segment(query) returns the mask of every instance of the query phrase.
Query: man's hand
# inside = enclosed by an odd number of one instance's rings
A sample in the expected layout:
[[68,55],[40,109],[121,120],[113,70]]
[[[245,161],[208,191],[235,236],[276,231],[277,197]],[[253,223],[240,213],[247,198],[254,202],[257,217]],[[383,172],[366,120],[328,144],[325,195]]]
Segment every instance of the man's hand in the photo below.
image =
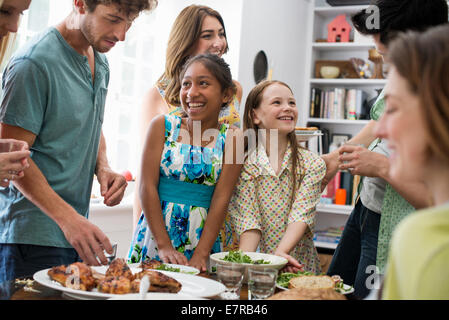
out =
[[104,199],[104,204],[108,206],[114,206],[120,203],[124,195],[125,190],[127,186],[127,182],[123,175],[117,173],[113,171],[108,167],[104,167],[97,170],[97,179],[100,185],[100,192]]
[[358,175],[370,177],[379,177],[384,178],[388,176],[389,166],[389,162],[387,157],[381,154],[369,150],[361,146],[347,145],[343,145],[339,150],[339,161],[342,162],[339,166],[339,170],[349,170],[352,175]]
[[103,250],[109,253],[112,253],[112,247],[110,242],[106,235],[96,226],[77,213],[73,215],[72,214],[70,219],[65,220],[60,226],[68,242],[72,245],[79,255],[82,260],[86,263],[93,266],[99,266],[100,264],[97,259],[98,258],[103,265],[107,265],[108,261],[104,254]]

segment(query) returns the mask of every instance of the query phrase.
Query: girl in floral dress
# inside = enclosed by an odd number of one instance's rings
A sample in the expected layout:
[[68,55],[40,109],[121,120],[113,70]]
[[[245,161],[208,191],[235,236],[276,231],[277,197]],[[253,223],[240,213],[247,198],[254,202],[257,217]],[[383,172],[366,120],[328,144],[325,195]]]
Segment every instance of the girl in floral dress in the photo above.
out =
[[244,114],[244,130],[252,130],[257,134],[255,144],[249,144],[247,157],[234,194],[229,207],[232,225],[239,238],[239,248],[243,251],[256,251],[258,247],[261,252],[278,255],[288,259],[287,271],[295,272],[301,269],[319,274],[321,270],[319,258],[313,242],[313,234],[315,219],[315,207],[321,197],[320,185],[326,170],[325,162],[317,155],[298,146],[295,131],[298,114],[295,99],[291,90],[286,84],[278,81],[265,81],[258,84],[247,96]]
[[241,169],[234,159],[225,163],[224,159],[232,159],[227,154],[235,155],[233,139],[241,135],[240,129],[218,122],[220,110],[228,104],[235,92],[235,88],[229,67],[222,59],[215,55],[207,54],[191,58],[186,64],[180,77],[181,81],[180,97],[182,106],[188,117],[184,118],[174,115],[160,115],[151,122],[145,141],[141,169],[141,180],[139,189],[143,211],[134,234],[128,259],[132,263],[153,259],[168,263],[189,265],[206,272],[209,254],[222,251],[219,230],[223,223],[228,204]]

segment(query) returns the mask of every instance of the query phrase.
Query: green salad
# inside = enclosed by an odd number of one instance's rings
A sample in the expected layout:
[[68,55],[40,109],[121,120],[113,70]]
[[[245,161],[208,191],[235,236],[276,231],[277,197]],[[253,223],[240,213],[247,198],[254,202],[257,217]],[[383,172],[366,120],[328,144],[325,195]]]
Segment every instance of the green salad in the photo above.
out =
[[197,272],[191,271],[183,271],[179,268],[177,268],[171,267],[165,264],[162,264],[155,268],[157,270],[168,271],[181,273],[190,274],[194,274]]
[[175,272],[181,272],[181,269],[180,268],[176,268],[168,266],[164,264],[162,264],[155,268],[158,270],[168,271]]
[[221,260],[230,262],[239,263],[255,264],[257,265],[264,264],[268,264],[272,263],[270,261],[266,261],[262,259],[256,260],[252,260],[249,256],[245,254],[241,251],[230,251],[227,255],[222,258]]

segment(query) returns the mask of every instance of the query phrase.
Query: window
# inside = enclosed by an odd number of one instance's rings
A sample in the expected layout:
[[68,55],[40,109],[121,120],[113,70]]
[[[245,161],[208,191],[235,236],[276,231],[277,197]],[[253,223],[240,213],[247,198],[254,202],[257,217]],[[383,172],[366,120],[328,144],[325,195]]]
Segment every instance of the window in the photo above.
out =
[[[118,172],[129,170],[136,176],[140,159],[140,145],[138,116],[143,95],[154,83],[162,72],[159,68],[156,75],[153,66],[164,62],[154,60],[154,30],[158,30],[155,24],[157,9],[149,14],[144,12],[138,17],[127,34],[126,41],[119,43],[107,54],[111,73],[107,100],[105,110],[105,120],[103,124],[103,130],[106,140],[108,157],[111,167]],[[15,48],[23,46],[26,42],[49,26],[56,25],[72,12],[72,1],[50,0],[33,0],[29,8],[22,17]]]

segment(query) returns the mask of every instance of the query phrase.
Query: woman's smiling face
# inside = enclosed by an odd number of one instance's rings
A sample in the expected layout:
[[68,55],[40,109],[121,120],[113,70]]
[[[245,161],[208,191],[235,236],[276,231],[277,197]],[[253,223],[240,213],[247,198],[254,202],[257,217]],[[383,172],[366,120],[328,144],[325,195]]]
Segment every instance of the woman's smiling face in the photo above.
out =
[[227,46],[227,40],[225,34],[224,28],[217,18],[213,16],[206,16],[203,21],[200,36],[196,42],[195,47],[191,55],[192,56],[196,56],[194,55],[209,53],[217,55],[220,57],[223,55],[226,50]]
[[426,168],[427,141],[428,137],[427,133],[421,112],[421,105],[418,96],[412,93],[406,81],[393,66],[389,72],[387,84],[385,90],[386,109],[383,115],[379,121],[376,128],[376,135],[380,137],[388,140],[388,146],[391,152],[389,157],[390,165],[390,175],[395,179],[402,177],[425,177],[424,167]]

